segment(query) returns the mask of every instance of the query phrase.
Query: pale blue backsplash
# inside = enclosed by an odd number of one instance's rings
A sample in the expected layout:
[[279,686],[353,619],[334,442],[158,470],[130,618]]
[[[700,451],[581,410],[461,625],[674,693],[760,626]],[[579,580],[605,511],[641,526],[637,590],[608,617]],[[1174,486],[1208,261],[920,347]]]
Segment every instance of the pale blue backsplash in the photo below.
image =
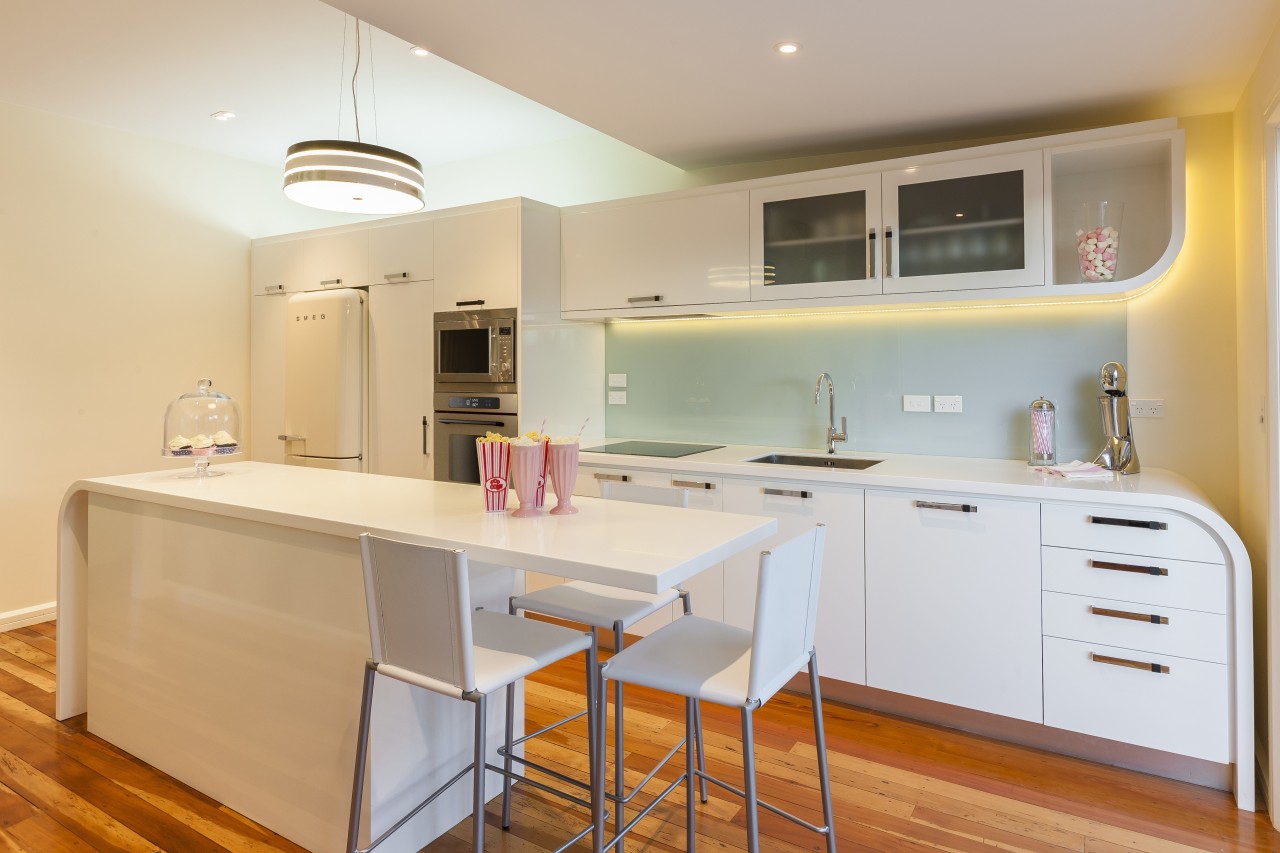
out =
[[[609,437],[684,440],[822,449],[828,409],[825,388],[820,405],[813,402],[815,379],[823,370],[833,375],[836,391],[836,420],[846,415],[851,435],[843,449],[989,458],[1025,458],[1028,433],[1027,406],[1042,394],[1056,404],[1059,461],[1093,459],[1101,445],[1097,373],[1103,362],[1125,360],[1127,340],[1126,308],[1121,304],[878,313],[850,316],[615,323],[606,330],[606,371],[628,374],[628,404],[607,408],[606,432]],[[963,395],[963,414],[904,413],[903,394]]]

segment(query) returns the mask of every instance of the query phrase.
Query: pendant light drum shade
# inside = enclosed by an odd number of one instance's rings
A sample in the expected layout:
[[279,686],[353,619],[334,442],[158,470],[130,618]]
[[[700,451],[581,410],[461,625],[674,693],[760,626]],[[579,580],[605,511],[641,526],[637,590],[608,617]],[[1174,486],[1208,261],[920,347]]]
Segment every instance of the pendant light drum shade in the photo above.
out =
[[311,140],[289,146],[285,160],[284,193],[289,199],[311,207],[339,212],[370,214],[404,214],[424,209],[424,178],[420,163],[413,158],[392,149],[366,143],[336,140]]

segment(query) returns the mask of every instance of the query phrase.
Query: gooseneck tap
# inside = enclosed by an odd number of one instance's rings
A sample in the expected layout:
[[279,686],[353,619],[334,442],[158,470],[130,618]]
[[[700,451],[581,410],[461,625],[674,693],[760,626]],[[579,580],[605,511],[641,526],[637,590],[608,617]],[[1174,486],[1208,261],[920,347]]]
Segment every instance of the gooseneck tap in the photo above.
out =
[[820,403],[820,399],[823,381],[825,378],[829,394],[829,423],[826,436],[828,454],[835,454],[835,441],[844,442],[848,441],[847,428],[847,418],[842,415],[840,432],[836,430],[834,420],[834,386],[831,376],[824,371],[818,378],[815,388],[814,400],[816,404]]

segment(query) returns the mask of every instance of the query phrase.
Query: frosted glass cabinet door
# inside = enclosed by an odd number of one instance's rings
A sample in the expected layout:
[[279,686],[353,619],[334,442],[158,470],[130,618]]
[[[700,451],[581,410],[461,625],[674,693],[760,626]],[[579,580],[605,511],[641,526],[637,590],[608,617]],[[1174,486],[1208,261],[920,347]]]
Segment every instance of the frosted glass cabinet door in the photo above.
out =
[[892,171],[883,173],[884,213],[883,265],[885,294],[1041,286],[1044,282],[1043,193],[1043,165],[1040,151]]
[[751,191],[751,301],[881,294],[880,254],[876,249],[880,232],[880,177],[879,173],[766,188]]

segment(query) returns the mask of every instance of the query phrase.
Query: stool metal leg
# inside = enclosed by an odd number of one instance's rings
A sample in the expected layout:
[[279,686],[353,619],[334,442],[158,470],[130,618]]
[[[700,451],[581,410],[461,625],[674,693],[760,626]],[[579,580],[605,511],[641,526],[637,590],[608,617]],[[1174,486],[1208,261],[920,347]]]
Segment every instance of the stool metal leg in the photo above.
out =
[[511,754],[514,735],[515,685],[511,684],[506,687],[505,705],[505,733],[504,770],[502,804],[502,818],[501,825],[504,830],[509,830],[510,826],[512,777],[512,761]]
[[754,709],[750,707],[745,707],[741,710],[742,726],[743,761],[746,829],[747,827],[747,853],[759,853],[758,809],[758,802],[756,784],[754,738],[752,713]]
[[826,828],[827,853],[836,853],[836,842],[828,762],[825,740],[825,732],[816,657],[816,650],[811,652],[808,666],[816,745],[824,819]]
[[602,688],[597,646],[593,639],[596,633],[592,630],[593,641],[586,651],[586,684],[588,719],[588,755],[592,818],[592,853],[601,853],[604,844],[605,796],[605,737],[606,721],[604,692]]
[[694,730],[696,715],[696,700],[690,697],[686,697],[686,796],[687,800],[686,813],[686,850],[690,853],[694,853],[696,842],[695,801],[697,772],[696,768]]
[[[622,681],[614,681],[614,758],[615,776],[614,793],[616,797],[615,835],[619,836],[616,846],[617,853],[624,853],[624,840],[621,835],[625,822],[625,812],[623,801],[625,794],[624,761],[624,689]],[[622,622],[615,622],[613,627],[614,631],[614,654],[623,651],[624,637]]]
[[373,689],[376,670],[372,660],[366,663],[358,730],[358,735],[347,847],[347,853],[353,853],[358,850],[358,837],[366,769]]
[[[698,761],[699,772],[705,775],[705,752],[702,737],[702,728],[700,710],[700,704],[695,699],[694,708],[695,724],[692,735],[696,742]],[[691,596],[687,590],[679,590],[684,616],[692,615]],[[708,792],[706,778],[699,776],[700,799],[702,803],[708,802]]]
[[485,820],[484,808],[486,800],[485,796],[487,715],[486,716],[487,698],[484,694],[479,694],[475,699],[475,719],[473,781],[473,847],[476,853],[482,853],[484,846]]

